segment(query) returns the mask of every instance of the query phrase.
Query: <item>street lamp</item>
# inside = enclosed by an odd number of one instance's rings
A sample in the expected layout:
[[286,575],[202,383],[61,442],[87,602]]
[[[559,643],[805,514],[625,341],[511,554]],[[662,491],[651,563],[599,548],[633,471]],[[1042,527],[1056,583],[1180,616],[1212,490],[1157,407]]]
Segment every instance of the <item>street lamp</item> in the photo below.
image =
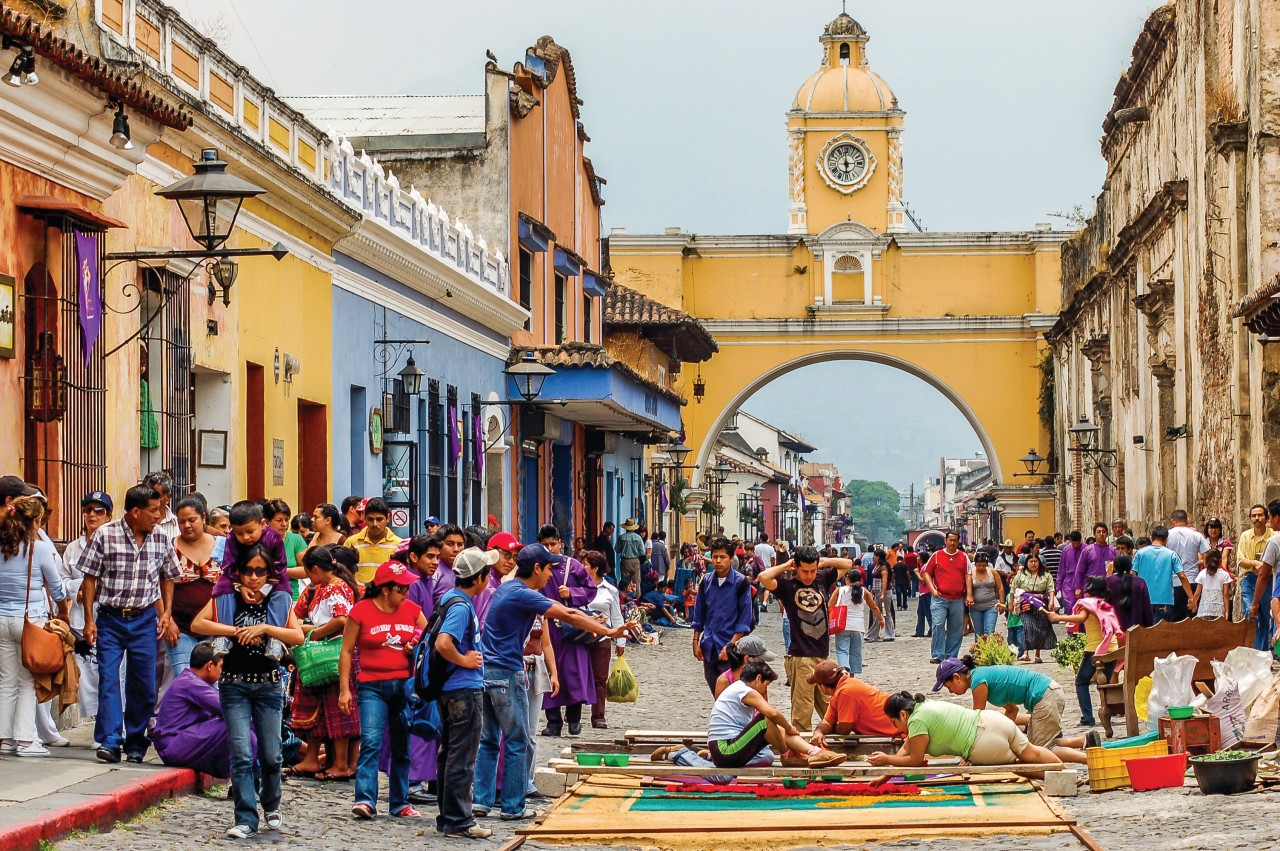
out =
[[1015,477],[1045,477],[1053,475],[1047,471],[1042,473],[1038,470],[1041,465],[1046,463],[1048,459],[1040,455],[1035,448],[1031,448],[1028,453],[1019,459],[1026,469],[1026,473],[1014,473]]
[[504,373],[514,379],[518,393],[526,403],[532,403],[540,396],[544,383],[547,377],[554,374],[554,370],[538,362],[536,355],[532,350],[527,350],[520,361],[504,370]]
[[683,468],[686,460],[693,450],[682,441],[677,444],[669,444],[663,447],[664,452],[670,456],[674,462],[674,466],[678,468]]
[[244,199],[264,194],[266,190],[226,172],[227,163],[218,159],[217,149],[207,148],[201,151],[201,157],[194,165],[194,173],[156,192],[157,196],[178,202],[180,209],[194,240],[210,252],[215,251],[229,238]]
[[1089,463],[1087,470],[1100,472],[1114,487],[1116,483],[1108,472],[1107,468],[1115,465],[1117,461],[1117,452],[1113,449],[1094,448],[1093,443],[1100,431],[1100,427],[1090,422],[1087,416],[1082,414],[1079,421],[1068,430],[1068,434],[1075,438],[1076,445],[1068,448],[1068,451],[1082,454]]
[[1091,423],[1086,415],[1082,414],[1079,421],[1067,431],[1070,435],[1076,439],[1080,448],[1085,451],[1089,450],[1095,437],[1100,431],[1100,427]]
[[418,396],[421,390],[422,382],[426,372],[417,366],[412,354],[411,349],[406,364],[397,374],[401,381],[406,394],[410,396]]

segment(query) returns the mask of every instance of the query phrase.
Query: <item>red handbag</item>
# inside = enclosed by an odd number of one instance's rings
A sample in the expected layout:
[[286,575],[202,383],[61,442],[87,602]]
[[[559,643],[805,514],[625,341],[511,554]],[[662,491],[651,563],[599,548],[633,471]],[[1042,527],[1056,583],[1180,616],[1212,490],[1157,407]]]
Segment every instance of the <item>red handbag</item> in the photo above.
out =
[[843,631],[846,629],[848,617],[848,607],[842,605],[829,608],[829,632],[834,633]]

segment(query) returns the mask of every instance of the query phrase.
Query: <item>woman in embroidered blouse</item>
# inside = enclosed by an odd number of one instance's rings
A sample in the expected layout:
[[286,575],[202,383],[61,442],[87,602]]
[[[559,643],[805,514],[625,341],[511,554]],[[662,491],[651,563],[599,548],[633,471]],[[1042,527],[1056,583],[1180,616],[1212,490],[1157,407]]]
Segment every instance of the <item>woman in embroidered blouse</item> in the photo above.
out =
[[[316,687],[303,687],[299,678],[294,678],[293,729],[308,742],[305,758],[285,773],[290,776],[313,776],[321,780],[344,780],[354,776],[360,736],[359,718],[356,712],[343,712],[338,704],[339,683]],[[334,545],[310,548],[302,558],[309,584],[295,604],[295,615],[305,622],[302,628],[310,641],[340,638],[345,628],[347,616],[356,602],[358,586],[350,570],[332,554]],[[320,746],[325,743],[330,765],[325,769],[319,762]]]
[[173,543],[183,573],[174,583],[172,606],[172,627],[169,635],[165,636],[169,662],[174,677],[188,668],[191,651],[201,638],[192,633],[192,621],[209,601],[213,587],[222,574],[221,561],[215,552],[216,538],[206,530],[207,511],[202,497],[191,495],[179,501],[174,512],[178,521],[179,535]]

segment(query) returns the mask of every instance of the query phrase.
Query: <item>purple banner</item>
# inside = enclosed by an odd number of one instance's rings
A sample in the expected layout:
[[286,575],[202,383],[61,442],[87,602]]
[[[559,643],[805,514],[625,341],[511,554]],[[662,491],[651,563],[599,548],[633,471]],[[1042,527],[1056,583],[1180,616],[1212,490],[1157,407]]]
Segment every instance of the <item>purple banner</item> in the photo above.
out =
[[483,417],[481,411],[477,409],[473,416],[473,443],[475,456],[476,476],[478,477],[483,476],[485,447]]
[[670,504],[669,501],[668,482],[664,481],[660,483],[659,494],[659,513],[665,513],[668,509]]
[[461,455],[461,443],[457,419],[458,413],[456,403],[450,403],[448,406],[448,429],[449,447],[451,463],[455,466]]
[[76,232],[75,236],[78,301],[85,367],[88,367],[93,349],[101,330],[102,308],[99,281],[98,256],[98,234]]

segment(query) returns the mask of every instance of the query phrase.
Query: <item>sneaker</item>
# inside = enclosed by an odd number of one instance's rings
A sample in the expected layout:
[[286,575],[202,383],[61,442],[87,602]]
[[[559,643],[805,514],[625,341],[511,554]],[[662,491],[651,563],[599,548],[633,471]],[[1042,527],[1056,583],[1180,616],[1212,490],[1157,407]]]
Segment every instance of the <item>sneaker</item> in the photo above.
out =
[[438,799],[437,795],[430,793],[425,784],[419,783],[411,787],[406,797],[410,803],[419,804],[433,804],[437,803]]
[[941,663],[941,659],[935,657],[931,657],[930,660],[930,664],[936,665]]
[[848,760],[846,755],[825,749],[820,749],[818,752],[808,755],[807,760],[808,767],[818,769],[841,765]]
[[570,723],[568,726],[568,735],[571,737],[580,737],[582,730],[582,726],[580,722],[578,723]]
[[514,821],[532,819],[542,815],[542,811],[530,808],[526,808],[520,813],[510,814],[503,812],[500,817],[502,821]]
[[282,826],[282,814],[278,811],[273,811],[265,814],[265,828],[272,831],[277,830]]
[[39,741],[34,741],[29,744],[16,750],[17,757],[45,757],[49,756],[51,752]]
[[219,636],[212,639],[212,648],[215,653],[222,654],[229,654],[233,646],[230,638],[226,636]]
[[491,838],[493,834],[492,830],[473,825],[463,830],[444,833],[445,838],[464,839],[487,839]]
[[96,750],[96,757],[100,762],[114,764],[121,762],[121,749],[102,746]]
[[492,817],[491,811],[482,807],[473,807],[473,816],[476,818],[488,818]]
[[1078,726],[1093,727],[1096,723],[1095,719],[1089,718],[1082,718],[1080,721]]
[[561,728],[546,727],[541,731],[539,735],[545,737],[561,737],[562,732]]
[[650,758],[653,762],[670,760],[671,756],[683,749],[682,745],[669,745],[667,746],[660,746],[651,753]]
[[125,760],[130,763],[140,764],[143,763],[145,756],[145,752],[135,751],[129,751],[125,753]]
[[237,824],[227,830],[224,834],[225,838],[236,840],[241,839],[245,839],[254,836],[258,831],[246,825],[241,825]]
[[1102,746],[1102,738],[1100,733],[1095,730],[1090,730],[1085,734],[1086,744],[1086,748],[1096,748]]
[[364,803],[357,803],[351,808],[352,815],[358,819],[367,820],[373,819],[376,813],[373,807]]
[[9,741],[8,742],[0,743],[0,755],[9,756],[16,755],[17,751],[16,743]]
[[806,768],[810,766],[807,757],[796,753],[795,751],[789,749],[782,753],[780,757],[781,763],[783,767],[801,767]]
[[416,808],[411,805],[406,805],[399,810],[391,813],[392,817],[401,818],[415,818],[420,817],[420,813]]
[[68,739],[60,735],[51,741],[44,742],[44,745],[48,747],[69,747],[71,743],[69,739]]

